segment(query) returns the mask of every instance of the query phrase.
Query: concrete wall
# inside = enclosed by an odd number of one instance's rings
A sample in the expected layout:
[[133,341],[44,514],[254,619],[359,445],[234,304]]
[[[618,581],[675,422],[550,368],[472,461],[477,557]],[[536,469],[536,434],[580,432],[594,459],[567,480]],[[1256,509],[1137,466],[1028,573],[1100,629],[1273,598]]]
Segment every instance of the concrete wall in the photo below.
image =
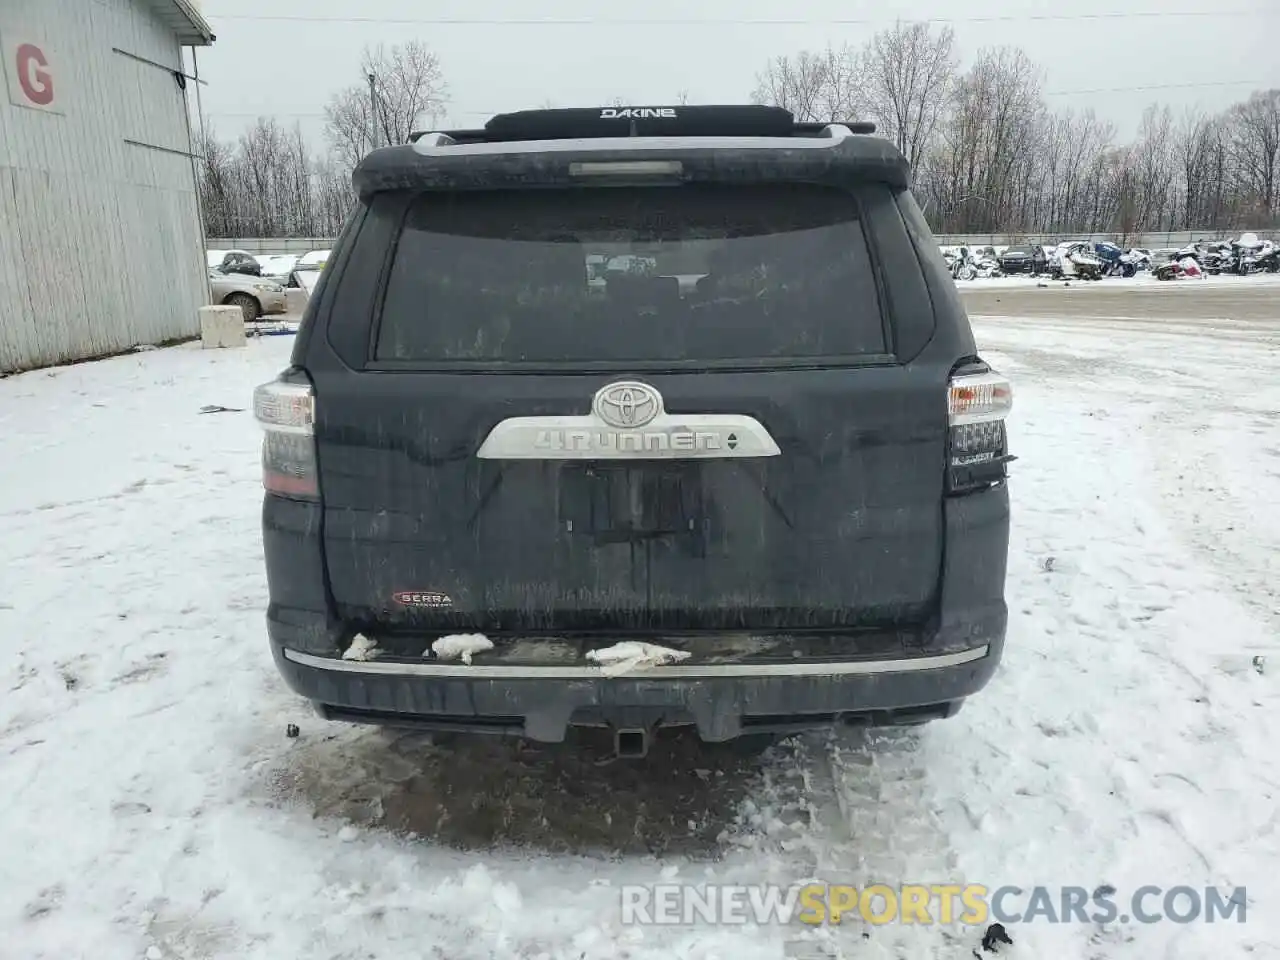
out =
[[330,249],[335,242],[334,238],[210,238],[207,243],[209,249],[240,250],[253,254],[293,254],[302,255],[312,251]]
[[[302,254],[314,250],[332,248],[334,238],[210,238],[207,245],[211,249],[237,249],[256,254]],[[1032,237],[1018,234],[938,235],[938,243],[944,246],[961,246],[1007,245],[1021,241],[1032,240],[1047,244],[1072,239],[1122,241],[1121,235],[1100,233],[1085,235],[1036,235]],[[1164,247],[1181,247],[1200,239],[1229,239],[1244,231],[1238,231],[1228,237],[1211,230],[1185,232],[1141,234],[1128,238],[1127,247],[1142,247],[1154,249]],[[1280,238],[1280,230],[1259,230],[1252,231],[1264,238]]]
[[986,246],[1008,245],[1019,242],[1037,242],[1048,244],[1071,240],[1110,241],[1127,248],[1140,247],[1150,249],[1169,247],[1181,248],[1197,240],[1232,239],[1244,232],[1253,232],[1262,238],[1280,238],[1280,230],[1272,229],[1227,232],[1207,230],[1136,234],[1127,238],[1117,233],[1055,234],[1051,235],[1029,234],[938,235],[938,243],[943,246]]
[[[208,287],[184,93],[172,73],[183,68],[180,43],[145,0],[0,0],[0,51],[5,77],[0,82],[0,373],[80,359],[198,333],[197,309],[208,302]],[[31,59],[34,44],[44,65]]]

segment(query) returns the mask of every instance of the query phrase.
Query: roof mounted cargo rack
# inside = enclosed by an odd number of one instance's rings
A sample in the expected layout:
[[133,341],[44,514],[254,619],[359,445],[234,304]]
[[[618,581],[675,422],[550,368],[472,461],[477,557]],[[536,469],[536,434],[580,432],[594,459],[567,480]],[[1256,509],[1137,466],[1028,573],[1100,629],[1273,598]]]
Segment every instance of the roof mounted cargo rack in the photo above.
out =
[[529,110],[495,115],[480,129],[412,133],[409,142],[417,143],[424,138],[431,138],[424,146],[446,146],[455,144],[632,137],[825,137],[875,133],[876,125],[870,122],[796,122],[791,112],[779,107],[759,105],[701,105],[697,106],[634,107],[611,107]]

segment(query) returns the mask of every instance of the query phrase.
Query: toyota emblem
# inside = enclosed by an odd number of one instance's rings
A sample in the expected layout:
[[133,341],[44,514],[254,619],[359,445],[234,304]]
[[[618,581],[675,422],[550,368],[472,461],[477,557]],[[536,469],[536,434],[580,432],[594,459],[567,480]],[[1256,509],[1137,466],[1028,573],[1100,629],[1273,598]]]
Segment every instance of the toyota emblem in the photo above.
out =
[[654,388],[638,382],[624,381],[610,384],[602,388],[596,393],[592,408],[596,415],[608,425],[616,428],[631,429],[642,427],[654,420],[662,411],[662,398]]

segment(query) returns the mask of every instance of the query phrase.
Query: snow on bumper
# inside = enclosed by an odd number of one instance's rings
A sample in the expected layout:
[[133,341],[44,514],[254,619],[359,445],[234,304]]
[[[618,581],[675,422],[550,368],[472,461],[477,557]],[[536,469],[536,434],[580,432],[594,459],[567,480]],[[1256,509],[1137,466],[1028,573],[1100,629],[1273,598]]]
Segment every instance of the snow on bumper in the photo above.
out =
[[355,662],[300,652],[273,644],[277,666],[291,688],[314,703],[321,715],[330,719],[422,728],[517,734],[541,741],[561,742],[569,725],[606,723],[621,726],[693,723],[704,741],[723,741],[748,732],[784,732],[848,722],[890,726],[952,716],[966,697],[984,688],[1000,663],[1003,636],[981,646],[942,654],[893,659],[778,663],[774,662],[677,663],[610,677],[588,661],[544,666],[410,662],[399,659]]

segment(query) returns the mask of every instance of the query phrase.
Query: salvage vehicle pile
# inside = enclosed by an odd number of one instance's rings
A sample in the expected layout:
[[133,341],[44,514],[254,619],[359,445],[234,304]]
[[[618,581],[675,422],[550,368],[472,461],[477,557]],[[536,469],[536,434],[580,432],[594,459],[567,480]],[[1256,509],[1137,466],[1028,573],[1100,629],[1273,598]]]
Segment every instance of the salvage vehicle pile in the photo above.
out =
[[1280,272],[1280,240],[1260,239],[1256,233],[1244,233],[1234,240],[1198,240],[1184,247],[1159,249],[1133,248],[1126,250],[1112,242],[1074,239],[1055,244],[1026,243],[1009,246],[944,246],[940,248],[953,279],[967,281],[1021,274],[1058,280],[1078,279],[1099,280],[1109,277],[1131,278],[1143,272],[1159,280],[1225,275],[1240,276]]

